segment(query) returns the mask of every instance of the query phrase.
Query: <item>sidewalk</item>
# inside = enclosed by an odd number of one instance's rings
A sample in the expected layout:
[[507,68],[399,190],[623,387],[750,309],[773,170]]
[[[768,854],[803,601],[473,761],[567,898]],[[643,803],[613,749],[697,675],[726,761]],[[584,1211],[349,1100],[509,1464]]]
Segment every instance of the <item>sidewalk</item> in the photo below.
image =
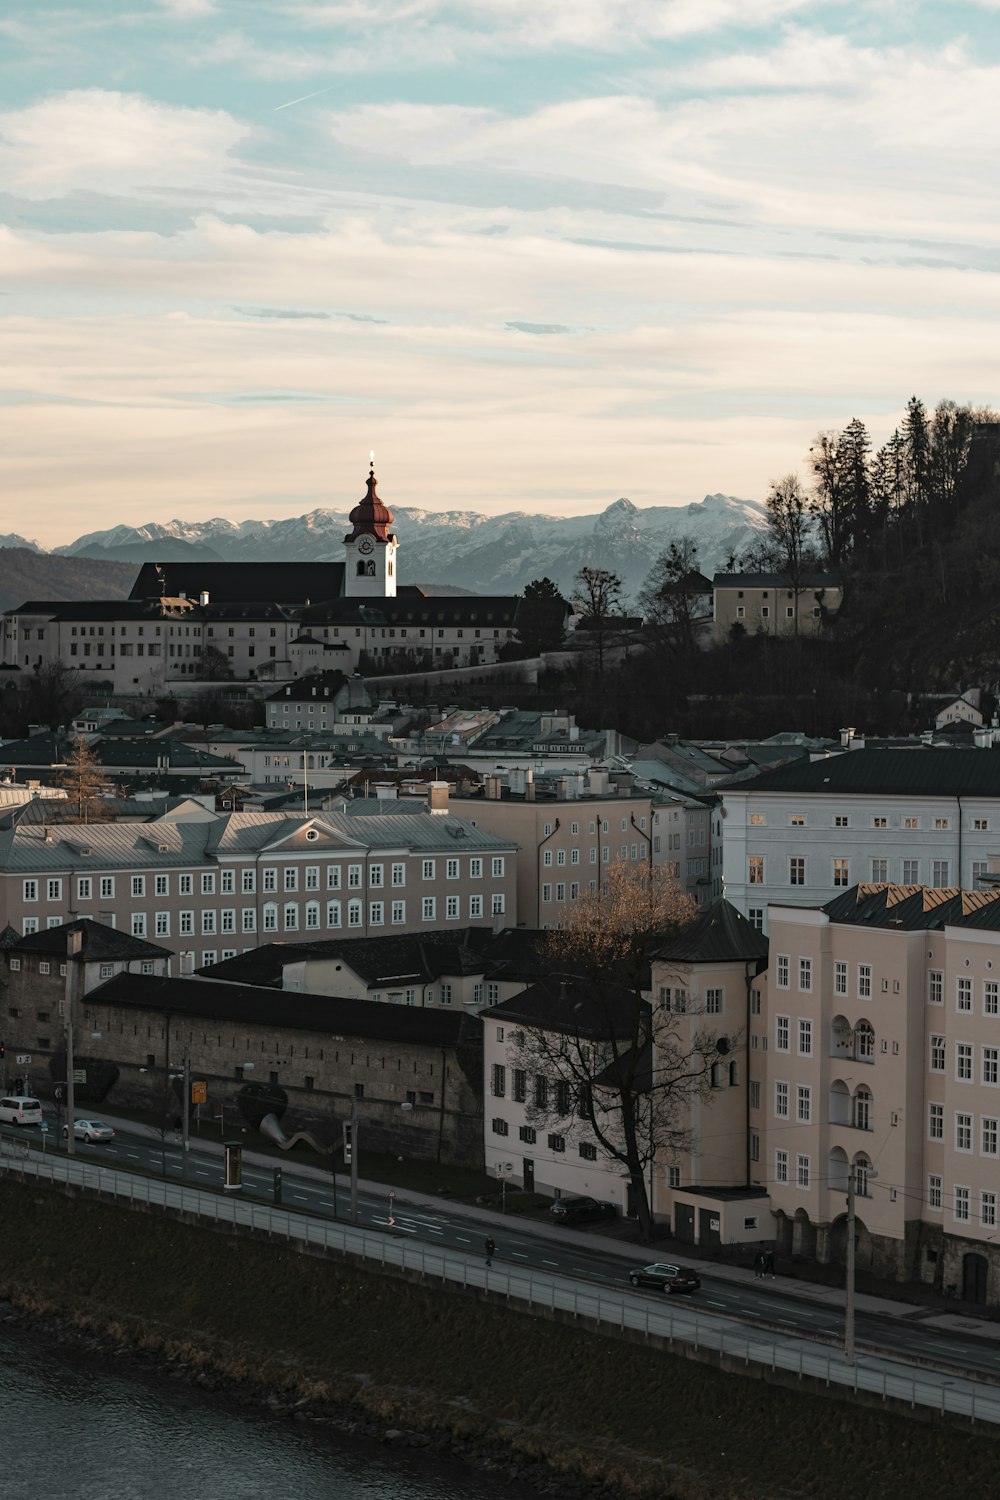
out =
[[[752,1285],[757,1280],[752,1269],[701,1258],[695,1248],[673,1242],[652,1247],[617,1237],[595,1228],[582,1231],[578,1242],[634,1265],[662,1259],[674,1264],[678,1259],[706,1276],[737,1285]],[[565,1246],[576,1235],[565,1227],[518,1215],[505,1215],[469,1202],[396,1190],[396,1206],[448,1212],[450,1216],[467,1219],[491,1230],[502,1256],[504,1238],[512,1239],[522,1232]],[[855,1301],[858,1312],[919,1322],[935,1329],[987,1338],[1000,1346],[1000,1323],[959,1306],[955,1310],[902,1301],[887,1296],[857,1292]],[[777,1294],[819,1304],[843,1307],[845,1290],[781,1275],[769,1282]],[[243,1161],[265,1170],[281,1165],[310,1180],[329,1183],[330,1173],[287,1156],[283,1162],[244,1145]],[[117,1129],[160,1143],[160,1129],[106,1113],[101,1116]],[[358,1191],[377,1197],[387,1195],[392,1185],[358,1177]],[[223,1143],[192,1136],[192,1149],[222,1158]],[[168,1132],[166,1144],[175,1148],[180,1144],[176,1133]],[[338,1176],[342,1181],[346,1174],[341,1166]]]

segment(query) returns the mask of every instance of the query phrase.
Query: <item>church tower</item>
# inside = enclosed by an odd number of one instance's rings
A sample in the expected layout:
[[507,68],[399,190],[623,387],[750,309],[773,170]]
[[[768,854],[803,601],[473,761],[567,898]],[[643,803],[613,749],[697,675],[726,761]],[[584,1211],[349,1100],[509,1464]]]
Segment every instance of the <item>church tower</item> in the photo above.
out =
[[349,518],[353,530],[344,539],[346,555],[344,593],[348,598],[395,598],[397,589],[396,570],[397,537],[389,531],[393,523],[393,515],[377,494],[373,453],[366,495],[351,512]]

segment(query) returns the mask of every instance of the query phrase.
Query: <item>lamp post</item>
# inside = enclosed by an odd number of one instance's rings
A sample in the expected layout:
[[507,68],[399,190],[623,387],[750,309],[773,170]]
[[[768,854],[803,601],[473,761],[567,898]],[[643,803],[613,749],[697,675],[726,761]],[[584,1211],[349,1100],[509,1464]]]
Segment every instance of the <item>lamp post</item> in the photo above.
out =
[[[848,1210],[846,1257],[846,1292],[844,1349],[845,1353],[845,1363],[850,1366],[855,1365],[855,1237],[856,1215],[856,1168],[851,1164],[849,1171],[847,1206]],[[874,1168],[862,1168],[865,1174],[865,1184],[879,1175]]]

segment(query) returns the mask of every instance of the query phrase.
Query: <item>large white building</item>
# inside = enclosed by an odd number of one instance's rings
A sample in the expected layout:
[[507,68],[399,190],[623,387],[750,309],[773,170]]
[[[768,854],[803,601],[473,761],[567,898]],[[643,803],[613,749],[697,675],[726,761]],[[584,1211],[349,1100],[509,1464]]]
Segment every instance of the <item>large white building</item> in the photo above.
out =
[[815,906],[862,881],[975,889],[1000,841],[1000,754],[989,749],[923,749],[858,750],[786,766],[721,791],[722,805],[724,895],[758,926],[765,927],[768,904]]

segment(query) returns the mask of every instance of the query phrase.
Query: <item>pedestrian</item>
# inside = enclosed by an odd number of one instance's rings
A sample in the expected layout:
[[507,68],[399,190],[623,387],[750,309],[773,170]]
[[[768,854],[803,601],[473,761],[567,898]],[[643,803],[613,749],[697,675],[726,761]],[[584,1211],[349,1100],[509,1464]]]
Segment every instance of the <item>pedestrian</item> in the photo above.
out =
[[754,1271],[756,1279],[763,1279],[766,1262],[764,1253],[759,1251],[756,1256],[754,1262]]
[[773,1249],[768,1249],[764,1255],[764,1274],[769,1276],[774,1280],[775,1272],[775,1255]]
[[493,1256],[495,1252],[495,1243],[492,1237],[487,1236],[484,1243],[487,1267],[491,1266]]

